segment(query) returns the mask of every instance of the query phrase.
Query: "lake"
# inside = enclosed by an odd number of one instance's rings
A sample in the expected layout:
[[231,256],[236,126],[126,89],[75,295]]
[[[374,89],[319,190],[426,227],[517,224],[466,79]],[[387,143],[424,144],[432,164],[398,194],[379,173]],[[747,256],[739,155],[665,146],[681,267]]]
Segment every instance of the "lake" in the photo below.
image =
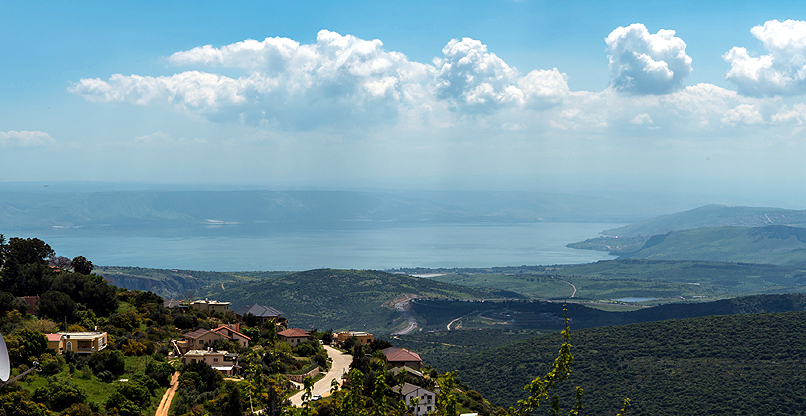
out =
[[586,263],[616,258],[603,252],[566,248],[566,244],[596,237],[600,231],[619,227],[624,224],[602,223],[528,223],[524,224],[450,224],[386,227],[369,227],[365,229],[286,231],[269,232],[259,235],[233,235],[224,229],[205,234],[181,237],[130,236],[111,233],[98,234],[79,229],[57,230],[28,235],[5,235],[24,237],[37,237],[48,243],[60,256],[72,257],[83,255],[99,266],[135,266],[152,268],[225,271],[304,270],[322,268],[387,269],[405,267],[477,267],[570,264]]

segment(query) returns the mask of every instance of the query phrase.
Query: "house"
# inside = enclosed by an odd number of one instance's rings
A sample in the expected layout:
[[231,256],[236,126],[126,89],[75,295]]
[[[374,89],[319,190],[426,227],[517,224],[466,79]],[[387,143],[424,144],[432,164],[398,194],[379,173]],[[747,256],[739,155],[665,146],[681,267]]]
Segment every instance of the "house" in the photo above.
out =
[[388,371],[397,376],[402,372],[410,377],[414,377],[421,380],[425,378],[424,374],[417,370],[415,370],[410,367],[404,365],[400,367],[396,367]]
[[[73,351],[82,354],[89,354],[93,352],[100,351],[106,348],[108,344],[108,336],[106,332],[60,332],[57,334],[46,334],[48,341],[48,347],[54,349],[59,353],[66,351]],[[62,337],[57,337],[58,334]]]
[[225,336],[232,341],[236,342],[245,348],[248,347],[251,338],[245,335],[240,332],[240,324],[224,324],[213,330],[213,331]]
[[184,354],[191,350],[198,349],[205,349],[212,345],[217,339],[227,339],[227,336],[221,333],[204,329],[200,329],[183,334],[184,341],[175,342],[181,354]]
[[206,300],[196,300],[192,302],[190,306],[194,308],[212,313],[221,312],[221,313],[225,312],[229,310],[230,302],[219,302],[219,301],[204,299]]
[[181,361],[185,365],[200,362],[209,365],[223,374],[232,376],[237,375],[241,367],[238,364],[239,355],[225,351],[217,351],[210,349],[204,350],[191,350],[184,354]]
[[[430,413],[435,409],[436,401],[436,394],[424,388],[408,383],[403,383],[405,384],[393,387],[392,390],[402,396],[402,398],[407,406],[411,409],[414,414],[418,416]],[[417,399],[417,403],[415,405],[412,401],[413,399]]]
[[242,307],[235,311],[236,319],[243,320],[244,315],[251,314],[255,316],[260,324],[263,324],[271,320],[277,320],[283,313],[275,308],[259,305],[255,303],[251,306]]
[[382,350],[386,358],[387,362],[391,364],[395,367],[407,366],[418,371],[422,368],[422,360],[418,354],[403,348],[390,347]]
[[307,340],[310,336],[310,332],[303,330],[299,328],[290,328],[283,331],[277,333],[281,341],[285,341],[293,347],[294,347]]
[[54,350],[56,354],[62,354],[65,346],[64,343],[64,335],[57,333],[50,333],[46,334],[47,339],[48,348]]
[[372,334],[367,332],[342,331],[337,334],[337,338],[339,343],[343,343],[354,336],[360,345],[367,345],[371,343],[374,339]]

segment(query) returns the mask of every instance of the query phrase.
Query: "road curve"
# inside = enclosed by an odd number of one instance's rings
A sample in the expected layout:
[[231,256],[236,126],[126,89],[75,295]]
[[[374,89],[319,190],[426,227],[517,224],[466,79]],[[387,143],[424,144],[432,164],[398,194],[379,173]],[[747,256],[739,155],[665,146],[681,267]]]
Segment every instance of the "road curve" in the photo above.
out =
[[406,305],[411,299],[406,300],[402,301],[395,304],[395,309],[399,311],[406,318],[408,322],[408,326],[404,329],[400,331],[395,332],[391,335],[403,335],[407,334],[415,329],[418,325],[416,319],[406,310]]
[[[349,367],[352,362],[352,356],[329,346],[324,346],[328,356],[332,361],[331,367],[324,377],[315,383],[312,392],[313,396],[317,396],[326,397],[330,395],[331,382],[335,379],[341,385],[341,377],[349,371]],[[302,405],[302,396],[305,391],[299,391],[290,398],[292,405],[299,407]]]

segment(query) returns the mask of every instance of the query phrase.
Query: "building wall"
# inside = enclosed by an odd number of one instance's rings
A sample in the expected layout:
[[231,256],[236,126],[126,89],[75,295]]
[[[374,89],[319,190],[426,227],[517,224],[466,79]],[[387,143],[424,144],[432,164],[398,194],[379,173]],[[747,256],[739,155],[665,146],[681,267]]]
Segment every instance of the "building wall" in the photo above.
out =
[[188,339],[190,349],[199,349],[204,348],[212,344],[215,340],[225,338],[224,336],[215,332],[208,332],[195,339]]

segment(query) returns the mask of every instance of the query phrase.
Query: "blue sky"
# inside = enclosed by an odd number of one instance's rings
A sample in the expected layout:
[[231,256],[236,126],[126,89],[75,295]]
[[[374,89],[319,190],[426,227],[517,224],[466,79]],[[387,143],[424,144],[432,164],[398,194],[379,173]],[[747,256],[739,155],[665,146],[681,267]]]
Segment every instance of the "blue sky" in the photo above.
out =
[[140,181],[186,183],[224,183],[309,186],[559,190],[579,191],[596,187],[749,195],[780,201],[804,190],[806,143],[806,23],[801,21],[806,7],[794,2],[502,1],[449,2],[213,2],[110,4],[106,2],[2,2],[0,8],[0,177],[4,181]]

